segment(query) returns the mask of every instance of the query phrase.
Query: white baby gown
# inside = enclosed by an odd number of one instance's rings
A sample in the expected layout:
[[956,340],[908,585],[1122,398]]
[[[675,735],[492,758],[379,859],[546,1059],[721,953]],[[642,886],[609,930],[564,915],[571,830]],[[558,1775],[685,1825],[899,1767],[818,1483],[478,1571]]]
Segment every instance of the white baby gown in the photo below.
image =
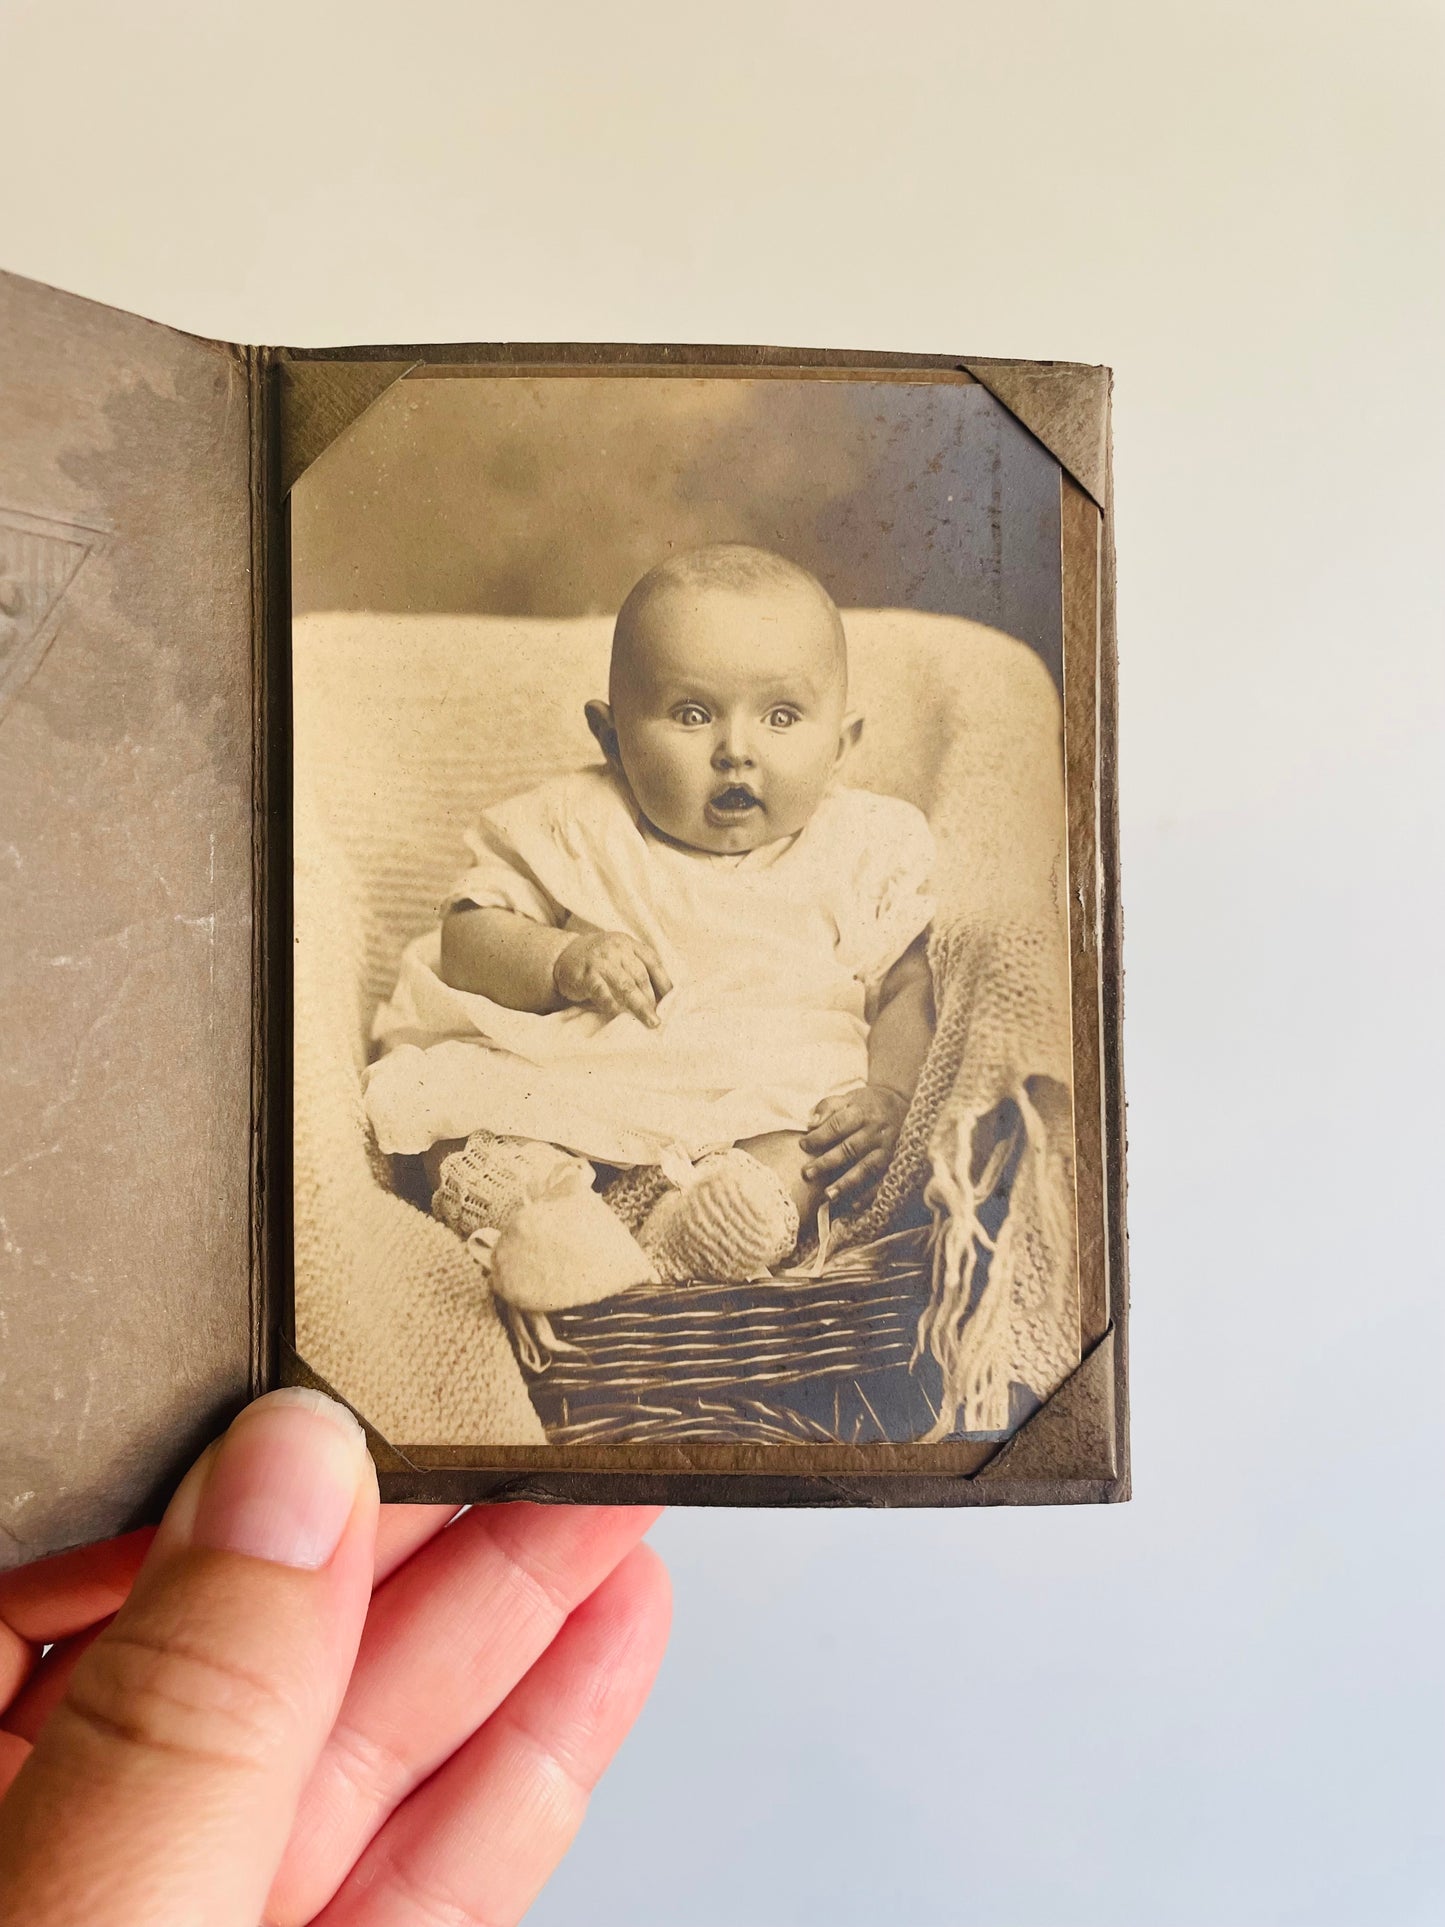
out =
[[372,1033],[385,1052],[366,1074],[365,1104],[382,1151],[412,1154],[479,1129],[550,1143],[603,1163],[624,1166],[687,1158],[773,1131],[805,1131],[820,1100],[867,1081],[868,995],[929,922],[935,906],[925,890],[934,848],[926,820],[912,804],[866,791],[834,787],[798,834],[736,857],[686,850],[656,835],[610,770],[598,768],[556,778],[489,811],[466,840],[476,860],[440,906],[499,907],[565,930],[626,932],[656,951],[675,987],[659,1006],[660,1028],[575,1007],[538,1016],[447,986],[440,977],[440,927],[407,946],[394,994],[378,1011]]

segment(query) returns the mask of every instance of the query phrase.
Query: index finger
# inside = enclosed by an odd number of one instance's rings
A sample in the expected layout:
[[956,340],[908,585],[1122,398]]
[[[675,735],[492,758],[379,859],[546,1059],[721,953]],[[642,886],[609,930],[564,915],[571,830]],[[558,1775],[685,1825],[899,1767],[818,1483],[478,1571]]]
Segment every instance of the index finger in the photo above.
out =
[[656,1508],[583,1508],[518,1505],[475,1508],[416,1555],[377,1593],[345,1700],[299,1809],[294,1831],[272,1895],[268,1918],[309,1921],[325,1907],[371,1840],[485,1723],[521,1679],[527,1677],[565,1624],[627,1556],[656,1518]]
[[[35,1666],[32,1646],[24,1648],[32,1663],[7,1686],[4,1643],[8,1629],[0,1623],[0,1717],[4,1730],[33,1743],[45,1719],[64,1695],[77,1660],[116,1609],[112,1607],[73,1636],[64,1636],[53,1642],[47,1655]],[[389,1505],[381,1508],[372,1584],[379,1585],[441,1532],[456,1517],[457,1508],[447,1505]],[[148,1531],[130,1536],[148,1544],[153,1534]],[[110,1553],[111,1547],[86,1548],[86,1557],[97,1551]],[[104,1595],[97,1592],[91,1603],[101,1603]],[[81,1555],[65,1555],[72,1560]]]
[[647,1026],[655,1027],[658,1023],[653,988],[641,965],[643,960],[639,957],[618,973],[613,985],[614,994],[624,1008]]
[[639,955],[646,969],[656,996],[659,1001],[670,993],[674,987],[671,978],[654,950],[646,944],[639,942],[637,946]]

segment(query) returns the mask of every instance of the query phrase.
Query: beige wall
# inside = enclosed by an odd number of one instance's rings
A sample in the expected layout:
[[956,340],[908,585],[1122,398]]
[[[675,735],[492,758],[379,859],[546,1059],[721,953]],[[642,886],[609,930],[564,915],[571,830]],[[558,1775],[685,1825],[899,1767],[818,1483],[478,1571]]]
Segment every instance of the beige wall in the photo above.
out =
[[1016,0],[1016,4],[555,5],[12,4],[0,9],[0,258],[7,267],[207,332],[293,342],[454,338],[762,341],[1106,360],[1116,367],[1138,1498],[1118,1513],[868,1517],[677,1514],[659,1532],[679,1585],[678,1634],[661,1690],[536,1921],[708,1927],[907,1922],[1194,1927],[1420,1923],[1445,1914],[1437,1821],[1440,1717],[1440,988],[1441,8],[1395,0]]

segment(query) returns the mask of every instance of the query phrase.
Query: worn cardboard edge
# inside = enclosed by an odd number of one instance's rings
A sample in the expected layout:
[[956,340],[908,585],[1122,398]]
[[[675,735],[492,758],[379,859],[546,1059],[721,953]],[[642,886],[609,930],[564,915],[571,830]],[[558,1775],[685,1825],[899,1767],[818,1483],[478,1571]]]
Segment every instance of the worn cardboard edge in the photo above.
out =
[[275,361],[291,366],[302,363],[355,361],[424,363],[431,367],[471,363],[504,371],[521,366],[593,368],[657,368],[664,371],[687,366],[797,370],[838,369],[969,373],[969,361],[957,355],[749,344],[684,344],[550,341],[546,342],[470,342],[279,347],[266,351]]
[[1127,1110],[1123,1047],[1124,973],[1119,821],[1118,654],[1112,424],[1110,417],[1106,450],[1106,493],[1103,508],[1099,651],[1099,852],[1102,922],[1100,955],[1105,1123],[1107,1259],[1114,1338],[1115,1443],[1118,1499],[1127,1501],[1132,1491],[1128,1354],[1130,1286],[1127,1226]]
[[128,324],[139,321],[170,336],[186,340],[215,351],[233,359],[242,360],[252,352],[243,344],[226,339],[199,334],[137,313],[54,284],[6,270],[0,270],[0,278],[14,285],[31,288],[67,300],[84,304],[90,310],[114,315]]
[[1033,434],[1102,511],[1108,498],[1111,453],[1110,430],[1112,374],[1109,368],[1085,364],[988,359],[970,360],[965,364],[972,375]]
[[[375,1444],[383,1498],[389,1502],[667,1503],[701,1506],[941,1506],[979,1504],[1112,1503],[1128,1498],[1127,1385],[1123,1366],[1127,1311],[1123,1213],[1122,1072],[1119,1044],[1116,674],[1108,401],[1110,372],[1052,363],[1054,369],[1103,377],[1104,443],[1102,564],[1098,636],[1099,851],[1104,928],[1100,936],[1106,1128],[1109,1330],[1070,1377],[977,1471],[884,1471],[869,1476],[722,1471],[703,1465],[688,1471],[417,1465],[357,1414]],[[275,486],[266,506],[272,592],[266,602],[271,699],[264,722],[274,779],[268,789],[269,955],[284,965],[280,974],[269,968],[267,1029],[277,1045],[265,1110],[274,1147],[265,1188],[272,1331],[290,1330],[289,1100],[290,1078],[289,560],[282,490]],[[379,361],[389,375],[358,414],[419,365],[439,361],[643,368],[649,363],[816,368],[954,370],[994,388],[971,364],[955,358],[799,350],[547,344],[453,344],[440,349],[259,350],[269,374],[269,421],[281,450],[276,472],[284,472],[285,417],[278,397],[297,364]],[[980,370],[1032,368],[1040,364],[982,362]],[[286,1372],[311,1371],[288,1346]],[[1073,1442],[1085,1439],[1095,1442],[1076,1461]],[[986,1478],[1017,1447],[1019,1459]],[[284,893],[284,918],[275,912]]]
[[280,474],[281,437],[278,393],[265,349],[248,351],[251,420],[253,675],[253,918],[251,1184],[253,1395],[277,1385],[286,1293],[292,1166],[289,1120],[291,1070],[290,975],[275,959],[289,957],[291,912],[291,710],[289,636],[289,557]]
[[789,1475],[727,1475],[571,1473],[566,1475],[379,1472],[380,1497],[386,1504],[442,1504],[455,1505],[514,1503],[616,1506],[633,1505],[681,1506],[698,1509],[946,1509],[1115,1503],[1126,1496],[1114,1480],[1001,1481],[992,1486],[973,1478],[897,1475],[863,1482]]
[[1100,959],[1098,774],[1099,770],[1098,697],[1101,575],[1099,559],[1102,518],[1096,505],[1065,471],[1058,469],[1063,604],[1063,742],[1065,781],[1071,1049],[1072,1053],[1076,1245],[1081,1357],[1108,1327],[1110,1318],[1105,1188],[1102,1007],[1099,992]]

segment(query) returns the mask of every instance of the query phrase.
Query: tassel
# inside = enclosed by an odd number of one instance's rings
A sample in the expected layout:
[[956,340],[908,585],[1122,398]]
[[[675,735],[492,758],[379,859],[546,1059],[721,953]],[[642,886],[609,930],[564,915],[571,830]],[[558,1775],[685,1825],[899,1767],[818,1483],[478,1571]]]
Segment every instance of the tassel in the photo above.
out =
[[[915,1362],[927,1348],[939,1365],[943,1382],[940,1415],[924,1442],[935,1443],[952,1435],[961,1417],[965,1433],[1001,1434],[1009,1428],[1011,1383],[1025,1383],[1040,1400],[1050,1395],[1077,1357],[1077,1312],[1073,1290],[1074,1237],[1069,1208],[1068,1158],[1051,1141],[1048,1125],[1022,1084],[1010,1094],[1021,1124],[1013,1138],[995,1146],[978,1181],[972,1179],[973,1139],[981,1118],[977,1112],[949,1121],[950,1138],[936,1148],[924,1197],[933,1215],[931,1298],[918,1327]],[[980,1217],[1016,1148],[1018,1152],[1007,1212],[996,1238],[990,1241]],[[974,1293],[981,1252],[989,1255],[988,1271],[975,1304]],[[1040,1344],[1041,1325],[1055,1342]]]

